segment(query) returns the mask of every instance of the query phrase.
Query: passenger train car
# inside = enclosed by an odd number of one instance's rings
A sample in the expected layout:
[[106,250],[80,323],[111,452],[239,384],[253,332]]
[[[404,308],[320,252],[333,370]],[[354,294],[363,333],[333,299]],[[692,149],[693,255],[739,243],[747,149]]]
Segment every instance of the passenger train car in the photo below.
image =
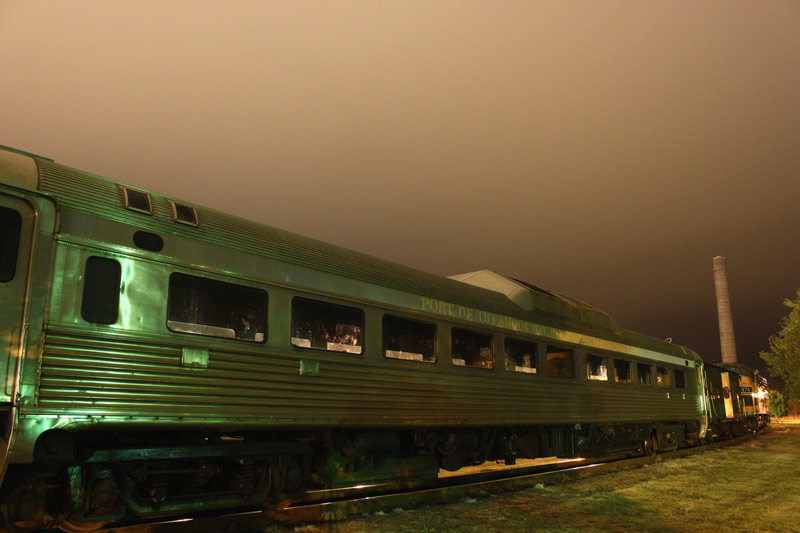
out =
[[608,314],[581,302],[490,271],[441,277],[78,171],[46,158],[11,149],[0,149],[0,376],[1,469],[0,507],[6,522],[15,528],[61,527],[68,530],[225,508],[281,505],[310,489],[436,476],[440,468],[452,470],[491,459],[511,464],[518,458],[587,456],[612,453],[652,453],[695,443],[726,430],[728,400],[707,383],[706,372],[717,374],[692,350],[620,328]]

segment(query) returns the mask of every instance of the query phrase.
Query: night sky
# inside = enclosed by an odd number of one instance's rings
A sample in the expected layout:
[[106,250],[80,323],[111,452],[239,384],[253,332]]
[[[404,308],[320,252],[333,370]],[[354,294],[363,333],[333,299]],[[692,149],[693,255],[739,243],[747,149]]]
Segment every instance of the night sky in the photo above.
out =
[[699,2],[693,1],[521,2],[180,2],[0,2],[0,144],[37,153],[76,168],[443,275],[491,269],[582,300],[612,314],[621,326],[692,347],[708,360],[720,358],[711,258],[726,255],[739,360],[763,367],[757,356],[787,310],[782,304],[800,285],[800,2]]

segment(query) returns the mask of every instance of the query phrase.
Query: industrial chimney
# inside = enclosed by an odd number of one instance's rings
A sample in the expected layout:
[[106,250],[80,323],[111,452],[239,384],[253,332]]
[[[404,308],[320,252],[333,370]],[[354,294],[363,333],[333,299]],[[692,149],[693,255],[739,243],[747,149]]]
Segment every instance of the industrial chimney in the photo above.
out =
[[728,364],[733,364],[737,363],[737,358],[732,317],[727,277],[727,273],[725,257],[718,256],[713,258],[713,265],[716,295],[716,299],[720,336],[722,362]]

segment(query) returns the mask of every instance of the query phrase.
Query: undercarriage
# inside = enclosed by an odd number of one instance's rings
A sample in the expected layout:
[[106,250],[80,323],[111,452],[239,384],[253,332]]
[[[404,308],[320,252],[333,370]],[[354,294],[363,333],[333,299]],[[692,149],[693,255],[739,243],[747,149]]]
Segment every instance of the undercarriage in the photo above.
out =
[[130,433],[48,431],[37,440],[32,464],[12,465],[7,472],[1,506],[5,522],[11,529],[30,530],[58,527],[67,530],[86,530],[110,524],[127,524],[149,519],[195,515],[211,511],[251,508],[281,509],[311,489],[331,489],[438,477],[440,469],[453,471],[492,460],[512,466],[517,460],[541,457],[589,457],[613,454],[658,453],[697,442],[697,426],[691,422],[671,424],[584,424],[511,428],[476,428],[373,430],[339,430],[283,433],[205,434],[195,432],[142,434]]

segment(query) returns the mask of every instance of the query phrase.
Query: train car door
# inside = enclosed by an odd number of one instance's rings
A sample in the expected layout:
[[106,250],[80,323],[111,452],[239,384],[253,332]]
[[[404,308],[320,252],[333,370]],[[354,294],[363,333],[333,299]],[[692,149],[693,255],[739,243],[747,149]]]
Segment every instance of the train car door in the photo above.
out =
[[13,400],[22,352],[26,335],[25,315],[28,297],[30,256],[36,218],[32,207],[22,199],[0,193],[0,303],[0,379],[3,385],[0,389],[0,404],[9,408]]
[[703,363],[698,363],[696,367],[697,377],[697,383],[698,405],[701,414],[700,421],[700,438],[705,437],[708,430],[710,412],[712,408],[711,401],[711,397],[706,370]]
[[722,386],[722,392],[724,400],[725,410],[725,418],[734,418],[735,414],[734,411],[731,386],[730,373],[728,372],[721,372]]

